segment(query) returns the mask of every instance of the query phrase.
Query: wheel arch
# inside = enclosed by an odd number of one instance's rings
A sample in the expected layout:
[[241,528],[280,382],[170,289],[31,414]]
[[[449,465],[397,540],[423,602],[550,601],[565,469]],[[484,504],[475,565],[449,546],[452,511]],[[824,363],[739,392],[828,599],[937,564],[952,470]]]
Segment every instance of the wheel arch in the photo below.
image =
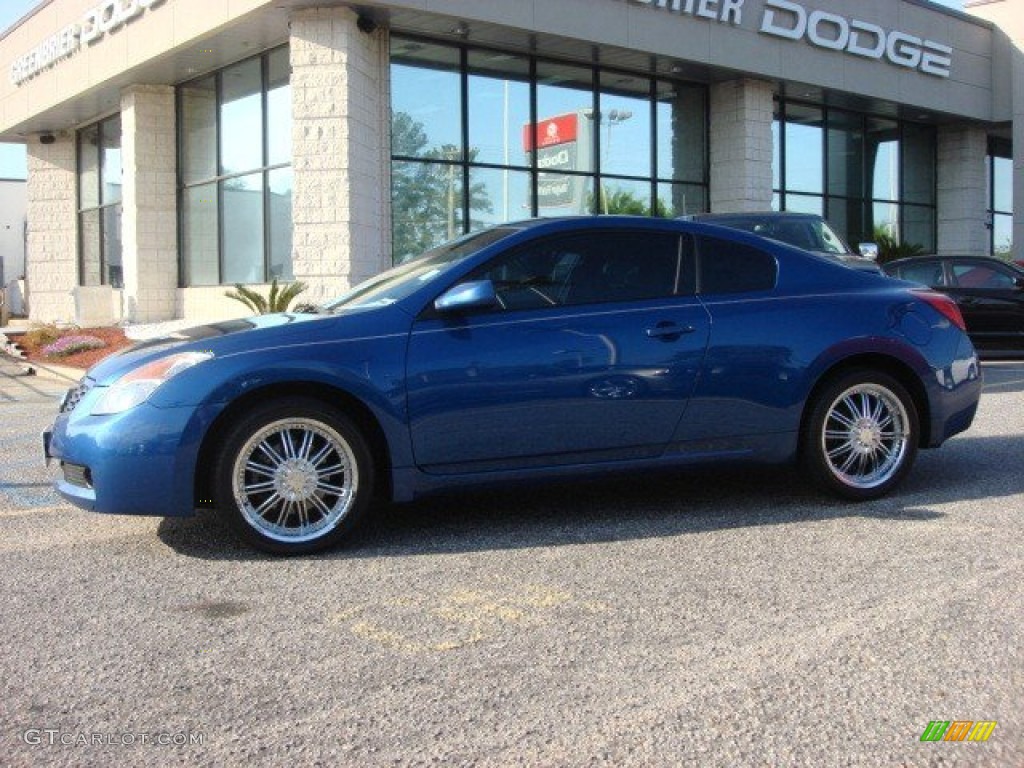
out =
[[[820,392],[834,380],[854,370],[874,370],[889,375],[903,386],[912,397],[917,416],[919,434],[917,443],[919,448],[926,448],[931,442],[931,411],[928,396],[920,377],[913,367],[902,360],[884,353],[871,352],[855,354],[834,362],[819,375],[805,401],[801,415],[799,434],[803,435],[811,412]],[[797,450],[802,451],[804,446],[800,445]]]
[[268,384],[235,398],[217,416],[204,435],[197,454],[193,493],[193,501],[196,507],[209,507],[213,505],[213,470],[216,452],[234,418],[254,405],[283,396],[306,396],[342,410],[357,426],[369,444],[376,471],[374,495],[379,498],[390,499],[392,487],[390,454],[384,430],[371,409],[359,398],[340,388],[319,382],[280,381]]

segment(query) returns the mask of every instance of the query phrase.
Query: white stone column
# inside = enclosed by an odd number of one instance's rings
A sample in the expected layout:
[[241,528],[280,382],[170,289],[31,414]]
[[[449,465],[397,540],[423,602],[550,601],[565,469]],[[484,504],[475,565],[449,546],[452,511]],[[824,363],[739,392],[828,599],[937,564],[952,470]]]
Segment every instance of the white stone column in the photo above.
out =
[[741,79],[713,84],[710,90],[710,206],[712,212],[738,212],[770,209],[772,197],[772,171],[773,149],[772,125],[774,108],[773,101],[774,89],[771,83],[749,79]]
[[987,216],[986,162],[987,150],[987,134],[983,128],[967,125],[940,126],[938,131],[937,204],[938,229],[937,240],[937,252],[949,254],[984,255],[989,252],[989,235]]
[[175,99],[173,87],[158,85],[133,85],[122,91],[121,106],[123,184],[122,192],[123,298],[123,318],[132,322],[151,322],[174,318],[178,280]]
[[28,171],[27,184],[28,205],[27,211],[26,292],[30,319],[37,322],[72,323],[75,319],[74,289],[78,283],[76,148],[74,134],[61,135],[51,144],[42,144],[38,137],[31,138],[27,146]]
[[368,34],[357,28],[357,14],[346,7],[300,9],[292,12],[290,43],[294,185],[293,194],[293,266],[295,278],[311,286],[301,299],[315,303],[333,296],[390,265],[389,137],[389,100],[386,32],[378,30]]

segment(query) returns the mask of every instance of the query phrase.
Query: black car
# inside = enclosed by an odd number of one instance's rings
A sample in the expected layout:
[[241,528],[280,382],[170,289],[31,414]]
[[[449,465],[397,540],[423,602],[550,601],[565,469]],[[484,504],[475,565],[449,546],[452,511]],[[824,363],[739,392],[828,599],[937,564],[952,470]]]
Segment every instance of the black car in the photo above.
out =
[[876,262],[878,247],[873,243],[860,243],[860,253],[854,252],[850,247],[822,216],[809,213],[769,211],[760,212],[704,213],[686,216],[682,218],[745,231],[792,245],[808,251],[832,257],[854,268],[878,273],[882,271]]
[[996,258],[976,256],[925,256],[897,260],[882,266],[889,275],[929,286],[952,297],[960,307],[970,336],[978,349],[985,352],[1020,352],[1024,347],[1024,270],[1008,262]]

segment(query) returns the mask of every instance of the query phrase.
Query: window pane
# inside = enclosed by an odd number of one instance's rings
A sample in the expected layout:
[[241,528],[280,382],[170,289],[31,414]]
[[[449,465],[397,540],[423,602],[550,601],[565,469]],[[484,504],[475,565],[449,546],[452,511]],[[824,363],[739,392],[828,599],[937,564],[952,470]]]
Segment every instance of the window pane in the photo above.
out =
[[498,223],[530,218],[530,174],[525,171],[516,171],[496,169],[470,168],[470,232]]
[[528,136],[530,112],[529,63],[526,58],[505,54],[471,51],[469,55],[468,98],[469,126],[469,161],[490,164],[528,166],[527,148],[523,142]]
[[993,210],[1008,213],[1013,211],[1013,162],[1011,158],[993,157]]
[[[823,158],[823,117],[821,109],[795,104],[787,105],[785,133],[786,151],[786,187],[788,191],[819,193],[823,192],[824,165]],[[791,207],[787,198],[787,208]]]
[[1013,219],[1012,215],[1000,214],[993,215],[993,253],[1004,258],[1008,258],[1011,254],[1012,248]]
[[611,231],[582,236],[574,236],[523,247],[493,263],[482,276],[494,282],[501,307],[505,311],[546,309],[559,306],[648,300],[673,295],[679,268],[680,241],[678,235],[660,233]]
[[864,121],[861,116],[839,111],[830,111],[828,118],[828,176],[829,190],[830,194],[859,198],[864,196]]
[[1009,268],[995,268],[987,265],[970,262],[952,263],[952,270],[955,282],[960,287],[978,289],[1005,290],[1012,289],[1015,284],[1015,275],[1010,273]]
[[708,211],[705,187],[691,184],[674,184],[658,183],[657,190],[656,215],[669,218],[699,213]]
[[766,291],[774,287],[776,268],[774,258],[759,249],[727,240],[703,236],[697,238],[700,256],[700,269],[699,294],[721,294]]
[[100,209],[93,209],[79,214],[80,239],[81,247],[81,260],[79,281],[82,286],[93,286],[100,285],[102,281],[101,266]]
[[595,127],[600,130],[601,160],[601,174],[650,177],[652,170],[650,79],[615,73],[603,72],[600,77],[601,87],[598,117]]
[[183,190],[183,209],[182,213],[183,231],[182,251],[185,264],[185,282],[186,286],[215,285],[220,283],[218,261],[219,239],[217,192],[215,184],[207,184]]
[[908,205],[903,207],[903,215],[904,229],[902,237],[903,242],[922,246],[926,253],[935,253],[935,208]]
[[871,231],[877,237],[877,233],[883,233],[902,241],[902,234],[899,227],[899,206],[895,204],[875,202],[869,206],[872,213]]
[[79,205],[80,209],[94,208],[100,204],[99,191],[99,125],[95,124],[81,130],[78,135],[79,144],[78,159],[79,187]]
[[904,123],[901,149],[903,182],[903,201],[931,205],[935,205],[936,169],[936,135],[933,127],[908,123]]
[[864,211],[865,206],[863,200],[857,199],[835,198],[830,197],[827,201],[826,206],[827,211],[825,215],[830,225],[848,242],[853,243],[873,241],[874,237],[865,224]]
[[598,213],[603,214],[632,215],[648,216],[652,215],[651,206],[651,184],[647,181],[616,179],[602,177],[599,191],[600,195]]
[[795,212],[806,213],[811,213],[819,215],[824,215],[824,199],[818,196],[801,195],[789,193],[786,196],[786,210]]
[[220,146],[222,174],[231,174],[258,168],[263,165],[262,92],[261,59],[252,59],[225,69],[221,74],[222,102],[220,106],[221,124]]
[[563,174],[550,172],[539,172],[537,188],[538,194],[538,216],[552,216],[596,213],[596,201],[594,195],[594,180],[593,176]]
[[899,154],[898,127],[895,121],[876,119],[869,119],[867,123],[867,149],[871,174],[871,195],[874,199],[897,201],[900,196]]
[[223,270],[222,283],[265,283],[263,236],[264,229],[263,216],[263,173],[257,173],[231,179],[221,183],[223,214]]
[[269,242],[270,246],[270,279],[276,278],[283,281],[290,281],[294,279],[292,264],[292,203],[293,173],[291,168],[281,168],[268,173]]
[[911,262],[899,268],[899,278],[929,286],[942,286],[945,281],[941,262],[926,261],[918,263]]
[[182,177],[185,183],[211,178],[217,174],[216,145],[216,99],[215,78],[209,77],[202,80],[187,84],[180,89],[180,102],[181,108],[180,125],[182,148]]
[[393,260],[399,264],[451,239],[462,231],[462,174],[458,165],[409,161],[392,163]]
[[108,205],[120,202],[122,195],[121,129],[120,116],[115,116],[103,122],[100,127],[102,150],[101,155],[102,205]]
[[267,125],[268,135],[268,166],[291,162],[292,157],[291,140],[291,103],[292,99],[290,81],[289,48],[282,48],[271,52],[268,56]]
[[117,288],[123,288],[122,255],[122,235],[121,230],[122,214],[121,205],[114,205],[102,209],[103,227],[103,241],[102,245],[104,266],[104,283]]
[[659,80],[657,84],[656,120],[657,124],[657,175],[659,179],[704,183],[706,164],[706,120],[705,91],[703,86],[693,86]]
[[402,118],[401,131],[394,131],[392,139],[393,155],[436,159],[445,156],[461,159],[462,151],[461,124],[461,105],[458,49],[396,39],[392,42],[391,75],[393,123]]
[[538,64],[537,105],[538,124],[534,143],[538,146],[537,166],[541,169],[588,171],[594,170],[594,141],[592,75],[590,69],[544,62]]
[[[773,190],[781,190],[782,185],[781,176],[781,123],[777,116],[772,125],[773,156],[772,165],[772,186]],[[778,210],[776,207],[772,209]]]

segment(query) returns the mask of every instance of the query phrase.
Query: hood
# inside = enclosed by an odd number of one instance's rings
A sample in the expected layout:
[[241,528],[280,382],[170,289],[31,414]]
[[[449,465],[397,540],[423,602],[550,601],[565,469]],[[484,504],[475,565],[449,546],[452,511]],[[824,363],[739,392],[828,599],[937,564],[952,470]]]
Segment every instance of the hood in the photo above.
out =
[[262,315],[194,327],[175,332],[163,337],[142,341],[102,360],[88,371],[87,375],[100,384],[110,383],[131,369],[170,354],[189,351],[209,351],[216,355],[227,355],[275,344],[287,343],[291,338],[305,340],[324,332],[328,326],[337,332],[339,324],[345,324],[346,317],[301,313],[282,313],[270,315]]

